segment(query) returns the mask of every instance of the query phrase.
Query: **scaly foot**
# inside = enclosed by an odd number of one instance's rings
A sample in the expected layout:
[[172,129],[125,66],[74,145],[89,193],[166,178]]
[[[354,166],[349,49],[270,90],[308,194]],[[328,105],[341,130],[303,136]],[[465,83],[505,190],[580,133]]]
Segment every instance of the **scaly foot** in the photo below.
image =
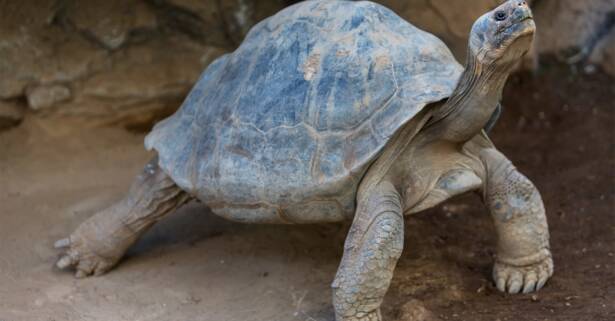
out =
[[339,320],[337,321],[380,321],[382,320],[381,315],[379,310],[375,311],[374,311],[367,313],[360,312],[356,315],[348,318],[343,317]]
[[553,273],[553,262],[550,253],[545,258],[533,264],[519,265],[509,262],[496,261],[493,270],[493,278],[498,289],[503,292],[507,292],[513,294],[521,292],[524,293],[529,293],[537,291],[541,289]]
[[137,237],[136,233],[127,228],[121,221],[116,219],[115,208],[113,207],[98,213],[83,223],[68,237],[57,241],[54,245],[55,248],[61,248],[65,250],[56,264],[58,268],[62,269],[73,267],[76,269],[75,276],[81,278],[92,275],[100,275],[106,272],[116,265],[128,248],[133,244]]

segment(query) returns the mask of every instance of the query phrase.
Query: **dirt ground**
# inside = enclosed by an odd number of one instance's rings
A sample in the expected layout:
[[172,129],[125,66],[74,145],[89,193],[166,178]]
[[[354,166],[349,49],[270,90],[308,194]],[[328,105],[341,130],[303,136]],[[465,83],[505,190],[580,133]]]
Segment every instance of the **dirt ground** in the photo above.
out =
[[[0,321],[35,320],[105,320],[333,321],[329,285],[338,266],[347,225],[277,226],[232,224],[210,214],[202,204],[191,204],[157,225],[141,240],[115,270],[104,276],[78,280],[69,273],[52,268],[58,253],[52,249],[53,241],[65,236],[97,210],[121,197],[142,165],[151,157],[142,147],[143,135],[112,128],[82,129],[76,121],[30,118],[18,128],[0,134]],[[506,295],[498,293],[489,279],[495,239],[490,221],[477,196],[469,195],[455,199],[439,207],[407,218],[406,245],[382,309],[387,321],[433,320],[575,320],[615,320],[615,80],[598,73],[586,75],[572,73],[568,67],[548,66],[535,77],[529,74],[516,75],[510,80],[504,96],[505,113],[492,134],[493,140],[541,190],[548,213],[556,272],[545,288],[535,295]]]

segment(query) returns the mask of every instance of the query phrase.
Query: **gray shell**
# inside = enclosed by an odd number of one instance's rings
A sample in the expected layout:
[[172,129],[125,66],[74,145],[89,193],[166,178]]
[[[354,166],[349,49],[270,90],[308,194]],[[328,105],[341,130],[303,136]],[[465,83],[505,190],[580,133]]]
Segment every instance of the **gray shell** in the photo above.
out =
[[146,138],[146,147],[158,151],[160,167],[182,188],[210,206],[217,213],[228,218],[243,221],[276,222],[319,222],[334,221],[353,216],[356,189],[367,168],[397,130],[428,104],[447,98],[453,90],[462,70],[446,46],[437,38],[412,26],[385,7],[369,2],[331,1],[307,1],[289,7],[255,26],[237,50],[214,61],[203,73],[178,112],[157,125]]

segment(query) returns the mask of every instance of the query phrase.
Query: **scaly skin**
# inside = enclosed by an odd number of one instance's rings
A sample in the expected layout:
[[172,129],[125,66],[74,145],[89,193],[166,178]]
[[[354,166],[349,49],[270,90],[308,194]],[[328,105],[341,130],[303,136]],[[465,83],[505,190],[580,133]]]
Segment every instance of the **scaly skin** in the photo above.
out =
[[179,188],[175,184],[157,165],[157,158],[154,158],[144,169],[140,176],[136,179],[126,197],[108,208],[99,212],[80,225],[69,237],[56,241],[55,248],[67,248],[56,264],[60,268],[75,267],[75,276],[79,278],[91,275],[101,275],[116,265],[129,247],[150,227],[164,216],[190,200],[190,196]]
[[401,255],[404,241],[403,234],[404,230],[402,208],[399,194],[393,185],[385,181],[370,189],[367,194],[359,195],[359,205],[352,226],[346,241],[344,255],[335,279],[332,285],[334,294],[333,298],[337,321],[381,321],[379,308],[383,298],[389,286],[397,260]]
[[553,265],[549,242],[549,235],[544,206],[539,192],[531,182],[513,166],[509,160],[495,149],[486,149],[481,152],[480,157],[485,165],[487,177],[483,192],[485,202],[490,209],[498,236],[497,253],[497,259],[493,271],[493,277],[498,289],[503,292],[514,293],[527,293],[539,290],[553,273]]

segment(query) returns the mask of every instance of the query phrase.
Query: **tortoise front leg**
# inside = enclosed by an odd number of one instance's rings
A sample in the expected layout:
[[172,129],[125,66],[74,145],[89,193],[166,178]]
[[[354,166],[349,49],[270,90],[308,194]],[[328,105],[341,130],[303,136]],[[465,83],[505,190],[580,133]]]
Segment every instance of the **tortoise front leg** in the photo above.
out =
[[498,236],[497,245],[497,258],[493,271],[493,276],[498,289],[503,292],[516,293],[520,292],[527,293],[541,289],[553,272],[553,265],[549,243],[549,232],[543,202],[537,189],[526,177],[517,170],[507,158],[495,149],[489,148],[480,152],[480,157],[485,166],[487,176],[483,192],[484,199],[492,214]]
[[389,182],[379,184],[371,190],[358,196],[358,207],[349,234],[346,239],[343,258],[332,286],[334,294],[333,299],[337,321],[381,321],[380,310],[381,303],[390,283],[396,263],[402,252],[404,240],[403,236],[404,224],[399,193]]
[[146,165],[143,171],[134,182],[127,196],[115,204],[97,213],[84,222],[67,238],[57,241],[55,245],[56,248],[67,248],[56,264],[60,268],[74,267],[76,271],[76,277],[84,277],[92,274],[99,275],[109,270],[119,261],[126,251],[145,231],[166,214],[187,202],[191,197],[177,186],[158,166],[156,157]]

